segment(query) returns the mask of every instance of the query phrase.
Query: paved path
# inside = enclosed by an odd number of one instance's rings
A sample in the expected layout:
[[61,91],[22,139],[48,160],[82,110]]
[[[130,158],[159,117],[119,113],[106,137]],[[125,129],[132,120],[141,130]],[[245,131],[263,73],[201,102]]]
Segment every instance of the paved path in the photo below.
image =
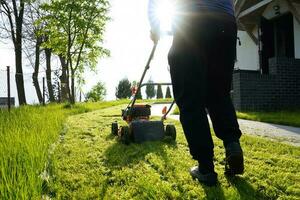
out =
[[[264,137],[278,141],[290,144],[297,146],[300,146],[300,128],[287,126],[272,124],[247,120],[239,119],[239,124],[241,129],[243,133],[247,134],[256,135]],[[169,104],[154,104],[153,103],[151,113],[152,111],[152,115],[157,116],[162,116],[162,110],[164,106],[169,106]],[[172,119],[179,120],[179,116],[177,115],[169,115],[168,117]]]

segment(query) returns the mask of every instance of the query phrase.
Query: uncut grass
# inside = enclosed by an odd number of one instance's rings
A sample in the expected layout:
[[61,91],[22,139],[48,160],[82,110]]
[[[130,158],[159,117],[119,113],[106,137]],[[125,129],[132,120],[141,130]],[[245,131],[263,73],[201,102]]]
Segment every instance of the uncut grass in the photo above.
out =
[[[251,120],[256,121],[272,123],[291,126],[300,127],[300,110],[296,110],[292,111],[285,110],[283,111],[276,111],[270,112],[272,111],[249,112],[237,112],[237,117],[241,119]],[[179,114],[180,112],[177,106],[176,107],[173,112],[173,114]]]
[[57,141],[67,116],[75,114],[82,113],[127,102],[128,101],[122,101],[118,102],[109,102],[95,103],[79,104],[74,106],[68,105],[50,105],[46,107],[32,106],[27,106],[15,109],[13,109],[10,114],[4,110],[0,110],[0,194],[0,199],[40,199],[44,189],[44,184],[47,177],[43,177],[42,174],[47,167],[49,150],[52,144]]
[[237,114],[239,118],[244,119],[252,120],[257,121],[273,123],[278,124],[293,126],[300,127],[300,110],[296,110],[292,111],[284,111],[264,112],[238,112]]
[[223,174],[224,164],[224,150],[220,141],[214,137],[215,143],[215,161],[220,183],[218,186],[210,188],[206,187],[191,179],[188,171],[190,167],[196,164],[190,157],[187,145],[179,123],[172,121],[176,124],[178,133],[177,142],[150,142],[142,144],[131,144],[127,146],[122,144],[110,134],[110,122],[117,121],[123,123],[117,115],[123,106],[106,109],[70,117],[67,122],[68,132],[60,142],[51,158],[51,175],[48,184],[48,196],[55,199],[187,199],[297,199],[300,195],[300,176],[299,172],[300,164],[300,148],[269,141],[258,137],[243,136],[242,143],[245,153],[245,162],[246,170],[245,175],[231,179],[226,178]]

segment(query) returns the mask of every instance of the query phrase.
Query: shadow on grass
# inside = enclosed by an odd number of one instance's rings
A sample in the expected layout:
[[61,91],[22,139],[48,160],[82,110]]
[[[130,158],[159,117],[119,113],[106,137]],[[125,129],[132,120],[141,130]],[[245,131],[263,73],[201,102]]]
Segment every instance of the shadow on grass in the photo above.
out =
[[[166,152],[166,148],[177,148],[177,146],[176,142],[164,141],[147,142],[140,144],[132,143],[128,145],[123,144],[119,141],[108,147],[104,153],[105,159],[105,165],[108,167],[120,167],[129,166],[137,163],[141,161],[142,160],[146,161],[145,157],[150,153],[157,155],[162,158],[165,163],[168,164],[169,162],[169,157],[167,153]],[[113,137],[114,136],[110,136],[105,139],[112,139]]]
[[[228,177],[226,176],[227,181],[234,187],[236,188],[240,196],[240,198],[241,200],[258,199],[264,199],[269,200],[270,198],[260,191],[255,189],[252,185],[245,180],[245,178],[238,176],[232,177]],[[252,196],[249,196],[250,195]]]
[[202,184],[201,184],[205,192],[206,196],[206,198],[204,199],[211,200],[226,200],[223,190],[220,183],[218,183],[217,186],[211,187],[206,186]]

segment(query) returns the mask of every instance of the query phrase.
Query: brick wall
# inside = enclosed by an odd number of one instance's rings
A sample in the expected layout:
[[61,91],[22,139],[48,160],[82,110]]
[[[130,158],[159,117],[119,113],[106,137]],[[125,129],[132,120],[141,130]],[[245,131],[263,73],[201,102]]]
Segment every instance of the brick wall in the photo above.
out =
[[234,72],[233,77],[233,102],[237,110],[274,110],[290,108],[300,108],[300,60],[295,59],[283,58],[273,58],[269,60],[270,66],[270,74],[261,74],[257,71],[252,71],[238,70]]
[[[6,97],[0,97],[0,108],[7,108],[8,106],[8,98]],[[12,107],[15,106],[15,98],[13,97],[11,98],[10,99],[11,105]]]

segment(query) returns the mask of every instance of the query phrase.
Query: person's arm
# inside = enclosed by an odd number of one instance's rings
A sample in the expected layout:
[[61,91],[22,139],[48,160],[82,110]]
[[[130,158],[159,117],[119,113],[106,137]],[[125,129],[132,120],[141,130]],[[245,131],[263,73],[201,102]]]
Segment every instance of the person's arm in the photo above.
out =
[[148,5],[148,17],[151,28],[151,38],[155,43],[159,40],[160,36],[160,23],[156,15],[156,11],[157,7],[159,4],[158,0],[149,0]]

